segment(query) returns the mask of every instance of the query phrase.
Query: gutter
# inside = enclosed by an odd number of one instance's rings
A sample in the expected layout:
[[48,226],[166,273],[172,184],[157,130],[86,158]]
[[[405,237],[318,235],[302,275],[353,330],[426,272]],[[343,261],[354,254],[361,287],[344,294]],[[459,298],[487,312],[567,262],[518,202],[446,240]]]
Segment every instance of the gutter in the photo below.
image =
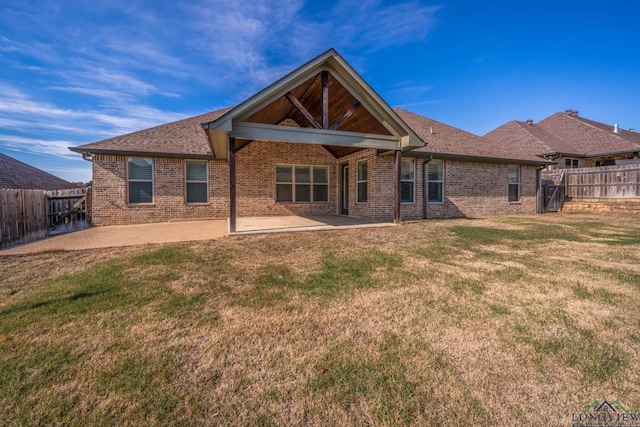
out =
[[103,149],[83,149],[79,147],[69,147],[69,150],[83,155],[83,159],[87,160],[91,157],[96,154],[119,155],[123,156],[142,157],[178,158],[191,159],[196,159],[215,160],[216,158],[211,154],[179,153],[164,153],[160,152],[138,151],[115,150]]
[[[403,155],[411,157],[422,158],[427,158],[431,157],[446,160],[477,161],[482,162],[495,163],[533,165],[551,164],[554,163],[540,158],[540,161],[519,159],[498,158],[490,157],[473,156],[452,154],[432,153],[409,151],[407,152],[403,152]],[[394,151],[388,151],[378,154],[381,156],[393,155]]]

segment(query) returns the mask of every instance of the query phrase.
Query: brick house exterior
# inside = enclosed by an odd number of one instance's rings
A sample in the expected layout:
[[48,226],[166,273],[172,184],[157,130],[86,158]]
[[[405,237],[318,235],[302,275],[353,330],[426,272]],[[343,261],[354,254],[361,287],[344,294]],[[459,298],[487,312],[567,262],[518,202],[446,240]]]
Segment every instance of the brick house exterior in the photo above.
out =
[[[234,217],[299,215],[312,216],[341,214],[372,221],[389,221],[536,213],[537,169],[546,162],[538,157],[520,154],[466,132],[400,109],[393,110],[331,49],[234,108],[217,111],[71,149],[93,162],[93,221],[95,226]],[[437,163],[441,167],[435,183],[425,171]],[[199,191],[196,203],[188,203],[188,188]],[[438,200],[428,193],[430,188],[438,191]]]

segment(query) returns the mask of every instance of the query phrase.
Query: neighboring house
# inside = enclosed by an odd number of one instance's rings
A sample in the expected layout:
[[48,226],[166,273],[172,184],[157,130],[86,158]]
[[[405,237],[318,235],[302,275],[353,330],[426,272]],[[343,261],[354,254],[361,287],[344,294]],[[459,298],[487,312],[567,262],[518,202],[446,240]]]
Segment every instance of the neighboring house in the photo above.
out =
[[524,154],[540,156],[556,162],[558,168],[569,168],[607,166],[637,161],[640,150],[640,135],[632,129],[628,130],[621,129],[617,124],[609,125],[583,118],[578,116],[578,111],[566,110],[566,113],[556,113],[537,123],[530,120],[526,122],[511,121],[486,134],[485,138],[490,139],[505,147],[510,147],[519,150]]
[[62,179],[29,165],[13,158],[0,153],[0,189],[26,189],[49,190],[71,189],[76,187],[75,185]]
[[424,218],[536,213],[536,168],[549,162],[538,157],[513,151],[504,153],[492,142],[403,110],[393,110],[332,48],[237,106],[70,149],[93,162],[93,224],[106,225],[203,218],[230,218],[230,230],[235,231],[236,216],[307,215],[347,215],[374,221],[398,221]]

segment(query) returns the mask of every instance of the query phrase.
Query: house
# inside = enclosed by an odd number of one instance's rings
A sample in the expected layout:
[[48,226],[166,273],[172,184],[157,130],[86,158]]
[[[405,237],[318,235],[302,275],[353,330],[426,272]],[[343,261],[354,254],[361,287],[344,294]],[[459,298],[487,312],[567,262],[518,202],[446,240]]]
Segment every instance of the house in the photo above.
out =
[[500,151],[498,144],[401,109],[393,110],[332,48],[236,106],[129,134],[72,148],[93,163],[93,221],[95,225],[106,225],[204,218],[229,218],[230,230],[235,231],[237,216],[328,215],[341,214],[373,221],[397,221],[422,218],[536,213],[536,169],[549,162],[534,155]]
[[557,162],[557,168],[569,168],[607,166],[624,163],[635,158],[637,163],[640,150],[640,134],[636,133],[634,129],[625,130],[620,128],[617,124],[609,125],[584,118],[579,116],[578,111],[568,110],[564,113],[556,113],[537,123],[530,120],[525,122],[511,121],[486,134],[486,138],[504,146],[515,147],[524,154],[537,155]]
[[75,188],[75,185],[62,179],[29,165],[6,155],[0,153],[0,189],[22,189],[53,190],[68,189]]

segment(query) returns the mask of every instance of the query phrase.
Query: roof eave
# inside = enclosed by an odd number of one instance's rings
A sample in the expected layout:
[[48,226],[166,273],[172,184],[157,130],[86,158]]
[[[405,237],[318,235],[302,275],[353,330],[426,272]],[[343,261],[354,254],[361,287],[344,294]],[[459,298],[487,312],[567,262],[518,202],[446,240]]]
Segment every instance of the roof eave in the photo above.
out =
[[[501,158],[481,156],[462,155],[458,154],[443,153],[423,151],[406,151],[405,155],[413,157],[424,158],[430,158],[467,161],[475,161],[495,163],[514,163],[519,164],[542,165],[553,164],[553,162],[543,159],[538,160],[540,161],[524,159]],[[381,156],[393,154],[389,151],[380,154]]]
[[95,149],[79,146],[81,147],[69,147],[69,150],[81,154],[98,154],[115,155],[139,157],[150,157],[173,158],[198,159],[215,160],[214,156],[210,154],[179,153],[148,151],[101,149]]

